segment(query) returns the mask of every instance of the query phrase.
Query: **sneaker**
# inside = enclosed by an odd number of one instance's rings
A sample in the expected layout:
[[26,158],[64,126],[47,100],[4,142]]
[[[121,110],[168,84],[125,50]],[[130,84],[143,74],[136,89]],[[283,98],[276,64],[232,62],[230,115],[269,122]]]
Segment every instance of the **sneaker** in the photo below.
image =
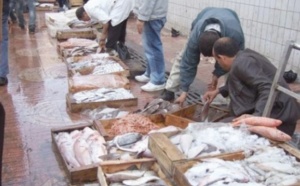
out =
[[141,89],[147,92],[150,92],[162,90],[165,88],[165,83],[161,85],[156,85],[150,82],[148,82],[148,83],[141,87]]
[[6,77],[0,77],[0,86],[4,86],[8,84],[8,81]]
[[173,101],[175,98],[175,93],[171,91],[165,89],[162,94],[161,97],[163,100],[168,101]]
[[144,75],[141,75],[135,76],[135,79],[139,82],[146,83],[150,81],[150,78],[143,74]]

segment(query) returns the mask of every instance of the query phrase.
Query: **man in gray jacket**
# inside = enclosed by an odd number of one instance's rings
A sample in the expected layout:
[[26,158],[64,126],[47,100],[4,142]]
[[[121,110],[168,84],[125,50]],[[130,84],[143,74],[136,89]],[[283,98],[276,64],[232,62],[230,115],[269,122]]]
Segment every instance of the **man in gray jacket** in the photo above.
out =
[[[225,97],[230,96],[230,108],[232,117],[237,117],[247,113],[256,116],[262,116],[266,103],[268,99],[273,80],[276,72],[276,68],[267,58],[252,50],[247,49],[240,51],[239,47],[233,39],[226,37],[225,38],[221,38],[215,42],[213,49],[213,55],[223,69],[228,72],[228,78],[225,86],[213,91],[208,92],[204,95],[204,99],[210,102],[215,98],[218,93],[220,93]],[[278,93],[273,106],[270,117],[281,120],[282,122],[278,129],[292,136],[295,130],[296,123],[300,116],[300,107],[296,100],[282,92],[278,92]],[[278,84],[288,89],[289,87],[282,76]]]
[[[234,39],[238,42],[240,49],[244,49],[245,41],[243,31],[241,27],[240,21],[236,13],[232,10],[225,8],[218,8],[208,7],[201,11],[196,18],[192,23],[191,28],[191,32],[189,36],[188,41],[185,47],[181,53],[174,62],[170,75],[168,79],[164,93],[162,96],[163,99],[170,101],[174,99],[174,92],[178,91],[178,87],[182,92],[179,98],[175,101],[182,104],[185,100],[190,86],[194,80],[197,73],[197,67],[199,63],[201,53],[205,56],[212,56],[212,47],[214,43],[218,38],[223,37],[229,37]],[[211,82],[209,89],[215,89],[217,85],[218,78],[226,73],[221,69],[217,63],[213,72],[212,84]]]
[[139,34],[142,34],[142,38],[145,55],[147,62],[146,72],[142,75],[136,76],[135,79],[140,82],[147,83],[141,87],[142,90],[150,92],[164,89],[165,85],[165,65],[163,52],[163,48],[160,36],[160,33],[166,21],[167,12],[168,8],[168,0],[136,0],[135,8],[134,11],[137,16],[137,29]]

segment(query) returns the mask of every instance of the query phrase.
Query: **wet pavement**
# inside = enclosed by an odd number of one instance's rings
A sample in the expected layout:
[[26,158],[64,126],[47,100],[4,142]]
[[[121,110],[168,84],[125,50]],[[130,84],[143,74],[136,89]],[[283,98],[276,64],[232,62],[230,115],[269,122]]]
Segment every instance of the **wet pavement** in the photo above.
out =
[[[9,83],[7,87],[0,87],[1,101],[6,109],[6,122],[4,147],[3,166],[2,185],[13,186],[48,186],[52,185],[59,186],[70,185],[65,172],[60,161],[57,157],[52,145],[51,133],[50,132],[51,128],[71,125],[86,122],[79,114],[72,114],[67,111],[65,95],[68,91],[67,74],[66,66],[56,51],[57,41],[48,35],[47,28],[44,22],[44,12],[38,12],[37,29],[35,35],[30,35],[28,31],[21,30],[17,25],[13,25],[10,29],[10,73],[8,77]],[[166,63],[166,68],[169,72],[172,64],[171,61],[181,49],[186,41],[186,37],[180,36],[175,38],[171,37],[171,32],[165,28],[162,33]],[[200,93],[204,92],[207,83],[210,81],[213,64],[208,60],[203,60],[198,69],[198,80],[193,84],[193,88]],[[127,41],[128,46],[134,51],[136,56],[142,56],[141,36],[137,34],[134,20],[130,20],[128,24]],[[131,80],[132,93],[139,98],[138,108],[142,108],[147,102],[159,96],[160,92],[149,94],[140,90],[141,84]],[[294,84],[293,89],[300,92],[299,86]],[[140,57],[138,63],[144,59]]]

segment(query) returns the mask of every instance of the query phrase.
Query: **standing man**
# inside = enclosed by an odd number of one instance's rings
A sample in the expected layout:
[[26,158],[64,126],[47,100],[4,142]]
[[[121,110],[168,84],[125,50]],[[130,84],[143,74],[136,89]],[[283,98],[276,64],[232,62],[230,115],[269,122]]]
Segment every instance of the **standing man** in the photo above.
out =
[[142,90],[150,92],[164,89],[165,85],[165,65],[163,52],[163,48],[160,36],[161,31],[165,24],[166,20],[167,13],[168,7],[168,0],[136,0],[135,9],[135,13],[137,16],[137,29],[139,34],[142,34],[143,45],[147,62],[146,70],[144,74],[139,76],[136,76],[135,79],[140,82],[147,83],[141,87]]
[[0,42],[1,47],[0,54],[1,58],[0,65],[0,86],[4,86],[7,85],[8,81],[7,76],[9,72],[8,59],[8,41],[9,37],[8,30],[8,23],[9,9],[10,11],[9,4],[9,0],[3,0],[2,19],[2,34]]
[[[233,39],[226,37],[227,38],[222,38],[216,41],[213,48],[213,56],[224,70],[228,72],[228,78],[225,86],[213,91],[208,92],[204,95],[204,99],[210,102],[215,98],[218,93],[221,93],[223,97],[230,96],[230,108],[232,117],[237,117],[247,113],[256,116],[262,116],[265,106],[267,102],[274,77],[276,73],[276,68],[267,58],[252,50],[248,49],[241,51],[237,43]],[[281,120],[282,124],[277,128],[280,130],[291,136],[292,136],[295,130],[297,120],[300,118],[300,107],[296,100],[282,92],[278,92],[270,116],[272,118]],[[289,87],[282,76],[278,84],[288,89]]]
[[134,2],[131,0],[89,0],[84,6],[80,7],[76,10],[76,15],[79,20],[85,21],[89,21],[92,19],[99,21],[103,24],[103,28],[99,43],[99,47],[102,49],[106,48],[109,49],[115,49],[117,52],[117,45],[118,41],[121,45],[125,45],[126,30],[127,20],[131,11],[132,11]]
[[[170,101],[174,100],[175,91],[176,93],[180,87],[181,95],[175,102],[182,104],[185,100],[190,86],[193,82],[197,73],[197,67],[199,63],[201,53],[205,56],[212,56],[212,48],[215,41],[221,37],[230,37],[237,41],[240,49],[244,49],[245,41],[243,31],[237,14],[233,10],[225,8],[218,8],[208,7],[201,11],[191,25],[191,31],[186,45],[180,54],[176,58],[169,77],[167,81],[165,90],[162,96],[162,99]],[[225,73],[216,62],[215,69],[212,74],[212,82],[210,83],[208,88],[212,90],[217,87],[219,77],[225,74]]]

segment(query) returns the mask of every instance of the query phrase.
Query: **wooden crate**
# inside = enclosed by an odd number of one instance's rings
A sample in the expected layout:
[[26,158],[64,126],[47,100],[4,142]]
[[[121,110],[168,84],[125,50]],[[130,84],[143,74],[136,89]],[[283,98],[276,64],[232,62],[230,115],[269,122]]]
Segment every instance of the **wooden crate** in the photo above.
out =
[[69,0],[69,5],[73,7],[76,6],[82,6],[83,4],[83,0]]
[[96,37],[95,30],[92,28],[76,28],[72,29],[62,29],[57,31],[56,36],[57,40],[66,40],[70,38],[78,38],[93,39],[91,40],[96,39]]
[[[200,121],[200,117],[196,117],[195,119],[195,115],[199,115],[201,113],[201,109],[203,108],[203,104],[199,103],[200,104],[196,104],[189,106],[186,107],[173,113],[171,113],[171,115],[178,116],[178,118],[181,117],[188,119],[192,122],[196,121]],[[217,106],[210,105],[209,109],[209,113],[208,118],[207,118],[209,122],[215,122],[220,121],[220,120],[229,116],[229,112],[228,110],[216,107]],[[197,114],[198,112],[199,114]]]
[[158,165],[154,159],[142,159],[140,160],[133,160],[124,162],[108,163],[101,163],[99,167],[98,168],[98,175],[97,173],[98,180],[101,186],[108,186],[109,184],[105,177],[105,174],[108,173],[114,173],[125,170],[133,166],[135,166],[139,169],[141,166],[145,166],[150,167],[150,170],[152,170],[157,173],[157,176],[161,178],[166,184],[166,186],[171,186],[173,185],[171,182],[169,177],[168,177],[163,173]]
[[[173,163],[173,167],[172,178],[176,185],[181,186],[191,186],[189,182],[185,176],[184,177],[185,172],[196,164],[202,161],[201,160],[201,159],[193,159],[191,160],[182,160],[174,162]],[[230,161],[241,160],[245,158],[244,154],[240,152],[236,152],[238,153],[229,153],[216,156],[215,157],[226,161]],[[203,159],[205,158],[201,158]]]
[[[180,119],[175,118],[172,116],[165,116],[161,114],[157,114],[153,115],[145,116],[148,118],[154,123],[159,126],[162,127],[170,126],[170,125],[178,127],[182,129],[186,128],[188,125],[189,121],[183,118],[178,118]],[[108,132],[113,124],[113,123],[117,121],[119,119],[108,119],[104,120],[94,120],[94,124],[98,129],[103,136],[107,137],[107,139],[110,139],[114,136],[110,136],[109,137]],[[167,133],[169,134],[164,134],[167,135],[172,135],[172,133]]]
[[[95,75],[79,76],[69,77],[68,80],[69,93],[75,93],[81,91],[90,90],[100,88],[119,88],[130,89],[130,83],[128,79],[122,75],[122,73],[119,74],[115,73],[115,75],[111,74],[112,75]],[[104,82],[108,80],[106,79],[116,79],[121,81],[124,83],[116,85],[115,87],[113,83],[109,84],[106,82]]]
[[[117,63],[123,68],[123,71],[116,72],[112,72],[112,74],[120,74],[126,77],[129,77],[130,75],[130,70],[129,68],[123,61],[116,57],[110,56],[108,58],[115,61]],[[75,71],[71,68],[69,63],[65,63],[67,64],[67,68],[68,76],[71,77],[77,72]],[[77,56],[75,57],[71,57],[75,60],[80,61],[80,59],[84,58],[84,56]]]
[[79,103],[74,102],[74,101],[72,98],[72,94],[70,93],[69,92],[66,96],[66,101],[69,111],[74,113],[79,112],[85,109],[93,109],[97,108],[101,106],[104,106],[116,108],[123,106],[125,107],[136,106],[138,101],[137,98],[133,98],[120,100],[116,100],[97,102]]
[[62,127],[55,128],[51,129],[51,133],[53,146],[56,152],[56,154],[58,158],[61,162],[66,172],[66,174],[72,184],[87,182],[96,181],[97,177],[97,172],[98,164],[94,164],[77,168],[70,167],[67,162],[62,155],[59,149],[55,139],[54,137],[56,133],[63,132],[70,132],[74,130],[81,130],[86,127],[90,127],[96,130],[98,129],[92,124],[80,124],[78,125],[74,125]]

